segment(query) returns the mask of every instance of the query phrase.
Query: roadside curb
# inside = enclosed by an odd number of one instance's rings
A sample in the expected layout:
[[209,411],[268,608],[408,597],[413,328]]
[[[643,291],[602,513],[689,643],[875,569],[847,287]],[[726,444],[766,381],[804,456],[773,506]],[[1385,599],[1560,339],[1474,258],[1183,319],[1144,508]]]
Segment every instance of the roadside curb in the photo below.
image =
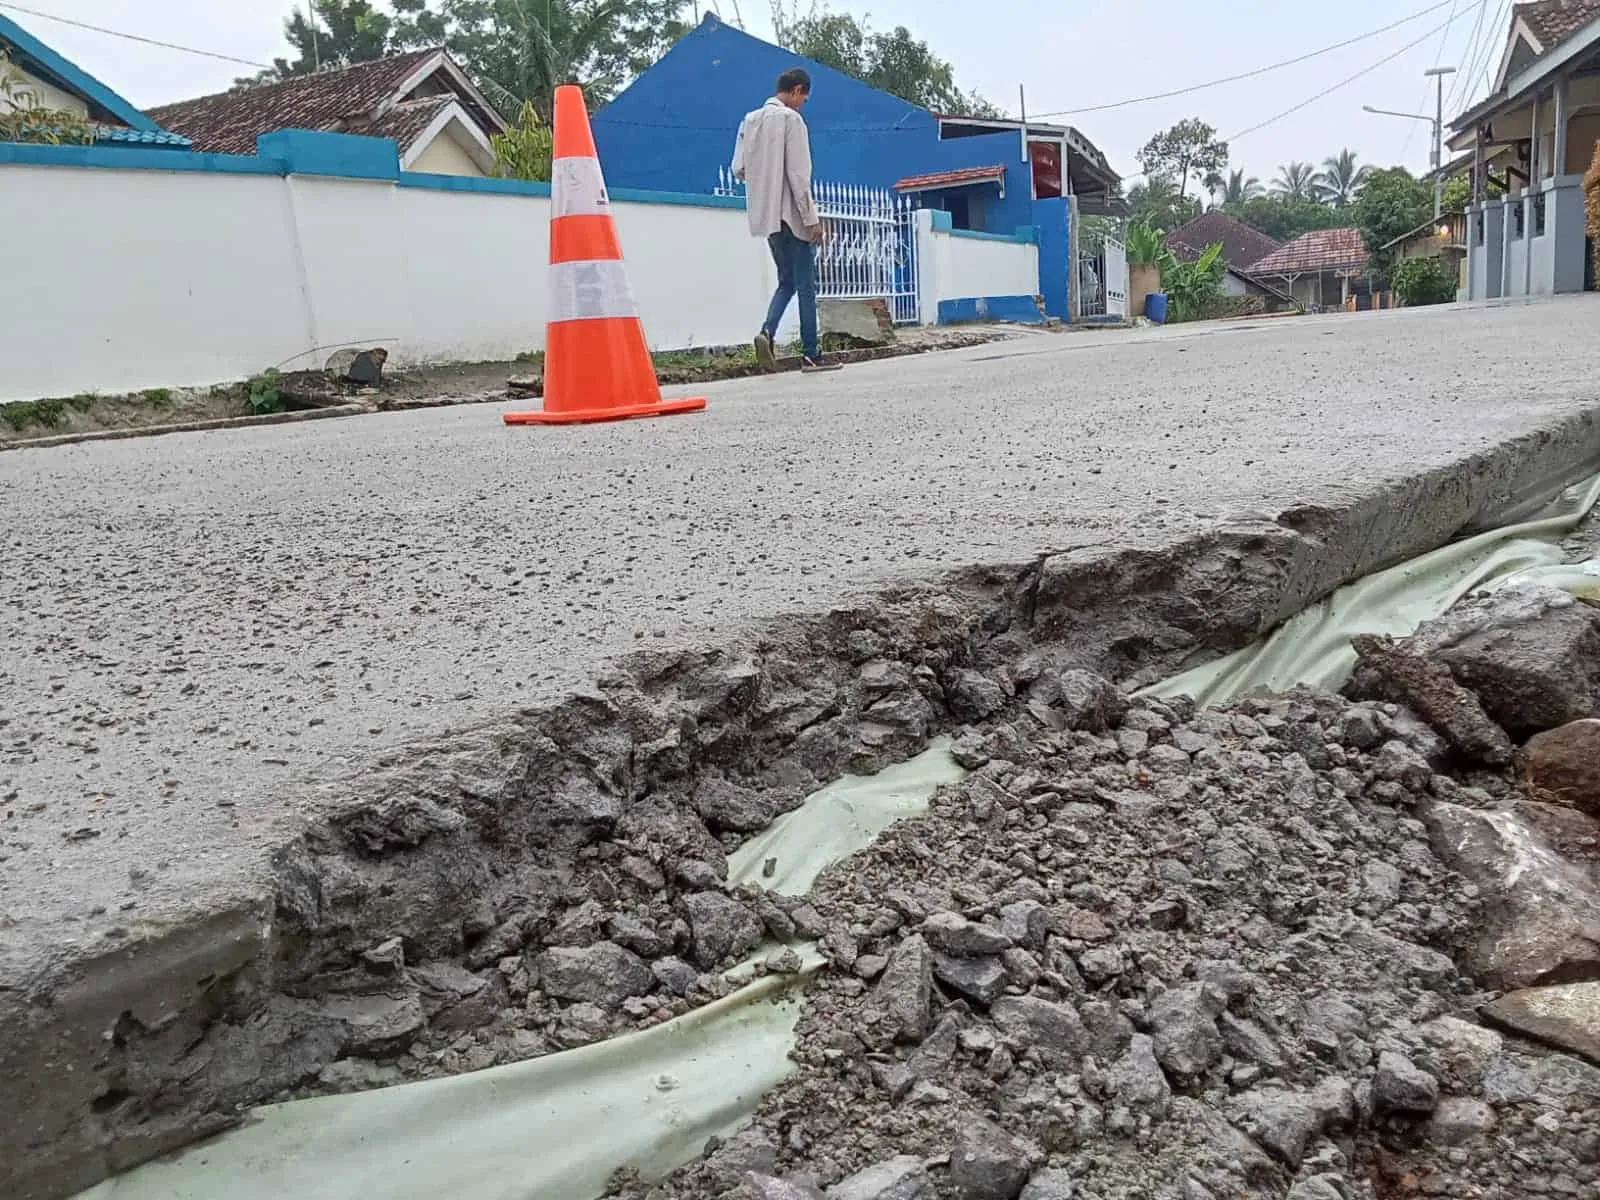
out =
[[276,425],[365,414],[374,410],[365,405],[348,404],[324,408],[226,418],[219,418],[122,429],[87,431],[6,442],[0,442],[0,452],[15,450],[52,447],[84,442],[119,440],[185,432],[198,432],[218,429]]

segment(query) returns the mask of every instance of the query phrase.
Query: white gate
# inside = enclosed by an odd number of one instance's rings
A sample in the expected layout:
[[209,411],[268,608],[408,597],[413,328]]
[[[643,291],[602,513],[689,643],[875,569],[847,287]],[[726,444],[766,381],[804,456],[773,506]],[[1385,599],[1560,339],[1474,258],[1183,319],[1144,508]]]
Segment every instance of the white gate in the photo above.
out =
[[1128,314],[1128,273],[1125,244],[1109,237],[1105,239],[1103,255],[1104,267],[1105,309],[1107,317],[1126,318]]
[[1107,235],[1100,239],[1098,245],[1081,249],[1078,263],[1080,298],[1079,319],[1107,318],[1126,319],[1128,307],[1128,274],[1125,244]]
[[[817,252],[818,299],[884,299],[896,324],[919,324],[920,313],[915,201],[886,190],[816,180],[813,184],[814,199],[827,234]],[[723,167],[715,195],[742,196],[745,188]]]

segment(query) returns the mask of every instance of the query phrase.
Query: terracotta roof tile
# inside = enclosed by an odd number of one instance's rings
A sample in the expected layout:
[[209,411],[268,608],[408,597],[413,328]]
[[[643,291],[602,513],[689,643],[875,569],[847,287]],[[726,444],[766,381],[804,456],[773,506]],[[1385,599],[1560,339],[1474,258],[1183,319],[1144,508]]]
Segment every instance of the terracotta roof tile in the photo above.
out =
[[1212,210],[1165,236],[1166,244],[1180,260],[1189,261],[1199,258],[1210,245],[1220,242],[1223,247],[1223,260],[1236,270],[1248,270],[1256,262],[1277,250],[1283,244],[1219,210]]
[[1516,6],[1514,16],[1522,18],[1547,52],[1557,44],[1600,16],[1600,0],[1532,0]]
[[1310,231],[1291,241],[1252,265],[1248,271],[1253,275],[1281,275],[1339,269],[1359,268],[1366,264],[1368,253],[1359,230],[1351,228]]
[[1004,178],[1005,168],[1002,164],[993,166],[959,169],[908,177],[900,180],[893,186],[897,190],[919,190],[947,186],[954,186],[998,180]]
[[289,127],[347,133],[352,122],[362,122],[382,103],[392,98],[398,86],[424,62],[438,52],[437,48],[415,51],[372,62],[153,108],[147,114],[162,126],[189,138],[196,151],[249,155],[255,154],[257,136]]

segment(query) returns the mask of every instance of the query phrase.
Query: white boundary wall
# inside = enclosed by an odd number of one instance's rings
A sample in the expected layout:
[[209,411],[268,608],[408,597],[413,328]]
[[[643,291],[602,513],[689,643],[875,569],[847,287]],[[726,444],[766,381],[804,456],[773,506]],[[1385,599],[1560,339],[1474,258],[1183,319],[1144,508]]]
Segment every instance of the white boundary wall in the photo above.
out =
[[940,301],[1036,295],[1040,292],[1038,244],[1015,237],[969,233],[939,228],[938,213],[924,209],[917,213],[917,229],[922,321],[928,325],[937,322]]
[[[508,359],[543,346],[549,198],[337,177],[0,163],[0,273],[11,301],[0,327],[0,401],[219,383],[273,368],[319,368],[340,344],[386,347],[391,365]],[[618,201],[613,209],[648,339],[658,349],[744,343],[759,326],[776,279],[765,241],[750,237],[742,208]]]

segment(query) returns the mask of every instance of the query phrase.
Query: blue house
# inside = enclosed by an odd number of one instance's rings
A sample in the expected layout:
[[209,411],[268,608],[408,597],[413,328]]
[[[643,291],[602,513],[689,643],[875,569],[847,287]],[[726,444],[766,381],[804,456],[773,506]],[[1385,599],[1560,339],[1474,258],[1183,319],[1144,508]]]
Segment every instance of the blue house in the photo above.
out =
[[592,119],[594,134],[608,183],[615,187],[697,194],[711,193],[731,158],[740,119],[771,95],[779,73],[798,64],[811,72],[814,90],[804,113],[811,131],[815,178],[840,184],[888,189],[919,196],[921,207],[947,211],[955,229],[1007,233],[1036,223],[1035,201],[1076,194],[1081,214],[1108,213],[1117,178],[1098,149],[1070,127],[940,115],[754,37],[710,15]]
[[11,81],[16,90],[27,94],[38,108],[70,112],[92,124],[96,144],[188,149],[190,140],[165,129],[103,83],[63,57],[7,17],[0,14],[0,50],[9,58]]

